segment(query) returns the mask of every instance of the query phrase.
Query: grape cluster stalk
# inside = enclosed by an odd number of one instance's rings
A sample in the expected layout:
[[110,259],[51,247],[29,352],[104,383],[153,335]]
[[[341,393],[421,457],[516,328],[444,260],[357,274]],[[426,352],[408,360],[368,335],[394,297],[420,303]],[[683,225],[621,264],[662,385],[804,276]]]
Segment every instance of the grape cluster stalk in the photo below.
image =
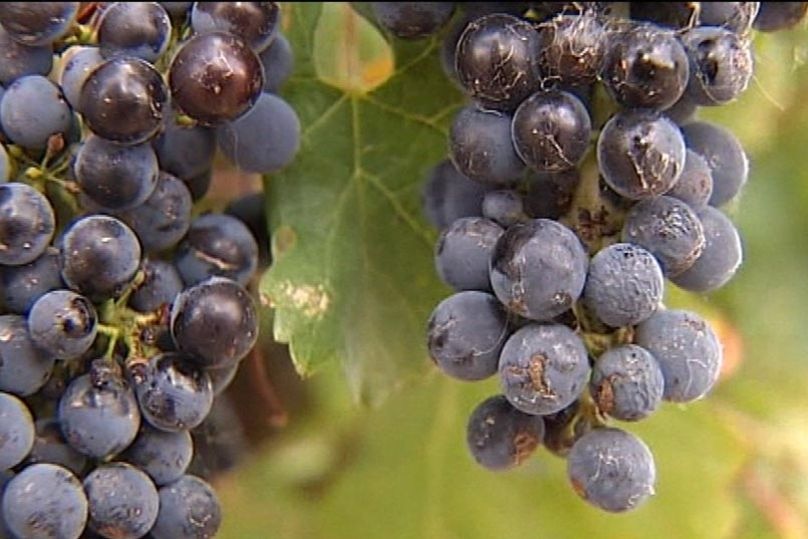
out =
[[0,419],[0,537],[15,539],[141,538],[184,539],[215,537],[223,515],[216,493],[206,479],[194,473],[194,432],[203,427],[217,397],[227,386],[258,339],[259,319],[251,288],[259,266],[267,262],[266,222],[262,193],[232,199],[224,212],[202,211],[217,149],[240,170],[257,173],[276,172],[290,163],[299,148],[300,124],[295,111],[277,93],[293,71],[293,51],[281,31],[281,10],[276,2],[7,2],[0,5]]
[[697,118],[698,109],[730,104],[748,88],[754,71],[754,33],[787,30],[804,18],[808,2],[670,2],[662,3],[564,2],[438,3],[373,3],[377,23],[401,40],[440,35],[444,71],[469,100],[451,122],[447,158],[431,168],[422,193],[426,217],[441,231],[434,251],[437,274],[455,292],[438,304],[428,320],[427,343],[432,362],[446,375],[465,382],[498,377],[501,391],[472,410],[467,426],[467,445],[475,461],[491,470],[505,470],[525,462],[540,446],[566,459],[569,480],[575,492],[592,505],[611,513],[640,507],[655,491],[656,467],[648,445],[621,425],[649,418],[664,402],[689,403],[705,397],[717,382],[722,362],[722,346],[710,325],[699,313],[665,307],[662,296],[667,285],[704,295],[727,285],[743,261],[741,236],[722,208],[737,198],[748,178],[749,161],[738,139],[724,127]]

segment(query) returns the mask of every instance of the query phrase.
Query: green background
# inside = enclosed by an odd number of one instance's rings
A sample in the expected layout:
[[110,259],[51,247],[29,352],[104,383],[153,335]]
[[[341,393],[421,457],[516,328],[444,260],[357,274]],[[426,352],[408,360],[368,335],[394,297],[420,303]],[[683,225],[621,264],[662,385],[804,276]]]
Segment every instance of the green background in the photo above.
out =
[[[754,36],[756,75],[743,97],[730,105],[700,112],[700,117],[729,126],[745,145],[751,161],[750,179],[741,197],[726,208],[741,232],[746,260],[733,282],[710,297],[686,295],[669,287],[668,305],[696,309],[715,322],[727,347],[726,372],[709,398],[687,406],[668,405],[643,423],[624,426],[647,441],[657,459],[657,494],[637,511],[619,515],[605,514],[580,501],[567,483],[563,461],[540,449],[522,468],[497,474],[478,468],[465,448],[465,422],[475,404],[498,390],[495,380],[472,384],[451,381],[430,367],[423,351],[423,326],[433,305],[449,292],[435,280],[429,243],[434,237],[417,209],[422,174],[444,153],[445,129],[460,99],[440,76],[435,44],[394,44],[396,72],[388,80],[384,74],[390,51],[343,6],[286,9],[284,21],[298,58],[296,73],[283,94],[300,113],[304,128],[303,146],[295,166],[265,182],[274,230],[275,265],[261,283],[265,301],[277,307],[274,335],[291,343],[296,366],[311,376],[303,388],[290,376],[273,379],[290,417],[287,426],[252,438],[252,450],[236,469],[215,480],[225,510],[221,538],[481,538],[808,537],[808,136],[808,29]],[[265,415],[261,401],[242,394],[237,400],[242,415]],[[285,353],[277,345],[266,350],[270,373],[284,372]]]

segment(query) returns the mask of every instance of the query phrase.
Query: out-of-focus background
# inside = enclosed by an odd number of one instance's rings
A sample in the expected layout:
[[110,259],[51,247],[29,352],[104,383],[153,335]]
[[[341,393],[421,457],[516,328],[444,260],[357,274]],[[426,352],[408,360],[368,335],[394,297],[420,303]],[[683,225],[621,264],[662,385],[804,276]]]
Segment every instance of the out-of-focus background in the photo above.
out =
[[[220,471],[214,481],[224,505],[223,539],[388,538],[647,538],[808,538],[808,27],[755,38],[756,75],[748,91],[734,104],[700,112],[699,117],[729,126],[744,144],[751,162],[750,179],[740,199],[726,208],[741,232],[746,261],[733,282],[710,297],[687,295],[669,286],[667,305],[697,310],[709,318],[721,334],[726,357],[720,385],[707,399],[686,406],[668,405],[644,422],[622,426],[644,438],[655,455],[658,473],[657,495],[630,514],[603,514],[576,497],[566,479],[565,462],[540,449],[535,457],[517,470],[496,474],[476,466],[465,447],[465,426],[469,413],[480,400],[498,391],[496,380],[464,385],[432,371],[419,382],[404,385],[375,409],[355,405],[339,367],[332,367],[303,382],[296,376],[285,348],[269,341],[271,320],[267,320],[261,350],[249,357],[216,413],[218,420],[196,442],[209,447],[202,465]],[[256,188],[258,179],[230,176],[225,187]]]

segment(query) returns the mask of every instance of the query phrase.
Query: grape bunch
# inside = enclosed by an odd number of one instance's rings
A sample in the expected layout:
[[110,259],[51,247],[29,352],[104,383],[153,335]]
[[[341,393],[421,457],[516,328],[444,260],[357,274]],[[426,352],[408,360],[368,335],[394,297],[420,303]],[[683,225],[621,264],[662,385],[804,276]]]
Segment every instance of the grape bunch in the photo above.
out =
[[753,32],[786,29],[803,19],[808,3],[711,3],[513,2],[455,5],[451,3],[379,3],[373,5],[378,22],[399,38],[409,39],[443,32],[443,68],[470,100],[456,115],[449,131],[448,157],[431,170],[424,188],[425,212],[440,233],[435,250],[436,273],[455,292],[436,306],[428,322],[428,348],[432,361],[447,375],[466,382],[498,377],[501,391],[478,405],[467,423],[467,444],[474,459],[485,468],[502,471],[524,462],[541,445],[567,460],[568,477],[576,493],[604,511],[621,512],[637,508],[653,494],[657,477],[653,454],[641,439],[611,421],[634,422],[650,417],[663,402],[688,403],[704,397],[716,383],[722,363],[722,345],[706,320],[696,313],[663,306],[666,281],[684,290],[707,294],[727,284],[742,263],[740,234],[722,209],[736,199],[748,178],[748,159],[737,138],[723,127],[695,118],[699,108],[729,104],[747,89],[754,70]]
[[300,127],[296,112],[276,93],[292,71],[292,49],[280,31],[280,8],[275,2],[113,2],[7,2],[0,5],[0,399],[0,538],[24,539],[89,537],[174,539],[215,537],[222,518],[217,495],[205,479],[188,472],[195,452],[192,437],[257,340],[259,319],[250,288],[259,265],[266,262],[266,226],[261,193],[232,201],[225,213],[203,212],[194,203],[205,203],[217,148],[241,171],[264,173],[280,170],[292,160],[298,148]]

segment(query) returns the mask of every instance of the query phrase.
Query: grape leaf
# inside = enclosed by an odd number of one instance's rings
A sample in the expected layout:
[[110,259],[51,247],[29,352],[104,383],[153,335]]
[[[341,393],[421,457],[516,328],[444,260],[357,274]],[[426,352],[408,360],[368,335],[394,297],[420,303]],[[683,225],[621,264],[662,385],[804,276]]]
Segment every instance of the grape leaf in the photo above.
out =
[[288,342],[298,371],[305,376],[334,363],[342,367],[355,397],[366,402],[378,402],[391,387],[414,377],[428,365],[425,347],[425,325],[431,309],[447,292],[436,277],[431,255],[436,235],[421,215],[420,187],[427,170],[446,155],[447,125],[462,99],[440,68],[439,38],[416,42],[393,41],[391,50],[376,29],[345,3],[289,3],[284,14],[286,32],[296,54],[296,70],[282,93],[300,115],[302,127],[301,149],[294,163],[280,174],[265,178],[265,189],[273,234],[273,264],[261,282],[262,297],[275,308],[274,334],[277,341]]

